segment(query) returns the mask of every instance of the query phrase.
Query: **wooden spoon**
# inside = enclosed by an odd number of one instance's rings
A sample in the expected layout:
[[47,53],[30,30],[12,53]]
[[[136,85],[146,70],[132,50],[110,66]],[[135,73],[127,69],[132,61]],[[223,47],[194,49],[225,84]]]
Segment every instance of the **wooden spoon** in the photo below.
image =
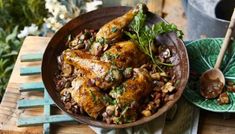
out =
[[208,99],[218,97],[219,95],[222,91],[225,84],[225,79],[223,74],[219,69],[224,56],[226,50],[230,41],[232,33],[235,23],[235,9],[234,9],[229,26],[223,43],[221,47],[219,55],[218,55],[216,63],[213,69],[211,69],[203,73],[200,79],[200,91],[201,95]]

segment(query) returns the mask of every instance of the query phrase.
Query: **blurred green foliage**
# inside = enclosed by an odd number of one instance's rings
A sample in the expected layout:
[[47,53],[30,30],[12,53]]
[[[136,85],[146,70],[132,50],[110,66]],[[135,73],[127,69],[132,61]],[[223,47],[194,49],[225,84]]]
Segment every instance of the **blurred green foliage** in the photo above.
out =
[[34,23],[39,26],[43,25],[43,20],[47,15],[47,11],[45,8],[45,1],[43,0],[0,0],[0,101],[1,99],[3,94],[11,74],[17,56],[22,43],[21,39],[17,38],[17,33],[18,35],[20,29],[21,30],[25,27],[23,26],[28,26]]
[[19,29],[23,29],[24,26],[28,26],[34,23],[39,26],[41,26],[43,23],[43,18],[47,16],[47,11],[45,8],[45,1],[43,0],[0,0],[0,23],[0,27],[4,29],[4,30],[8,32],[12,31],[15,26],[18,25],[19,27]]
[[0,96],[2,96],[6,87],[7,83],[11,73],[14,66],[14,63],[17,57],[19,49],[21,45],[22,41],[19,39],[17,37],[18,26],[16,26],[11,33],[9,33],[5,32],[1,27],[0,30]]

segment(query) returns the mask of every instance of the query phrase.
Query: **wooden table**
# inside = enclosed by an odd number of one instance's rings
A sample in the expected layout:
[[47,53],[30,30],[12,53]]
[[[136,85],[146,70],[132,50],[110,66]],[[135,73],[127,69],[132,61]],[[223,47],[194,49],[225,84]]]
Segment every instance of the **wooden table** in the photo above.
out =
[[[20,57],[18,57],[11,77],[1,104],[0,107],[0,133],[34,133],[34,134],[38,133],[42,133],[42,126],[27,127],[19,128],[16,123],[19,115],[31,116],[40,115],[44,109],[40,108],[23,110],[18,110],[17,107],[16,101],[21,98],[27,98],[32,96],[33,93],[34,98],[38,98],[43,95],[38,92],[28,93],[24,93],[20,94],[19,89],[20,84],[28,81],[37,82],[41,81],[41,76],[21,76],[19,71],[21,66],[29,66],[40,65],[42,62],[30,62],[20,63]],[[231,114],[231,118],[227,119],[223,119],[223,114],[207,112],[205,111],[201,111],[200,121],[199,126],[199,134],[235,134],[235,116]],[[181,30],[182,28],[185,33],[186,29],[186,21],[181,4],[181,0],[164,0],[164,6],[161,11],[168,14],[165,18],[168,22],[175,23]],[[24,42],[19,55],[30,53],[34,53],[43,52],[50,38],[34,37],[27,37]],[[54,133],[64,133],[62,134],[81,133],[91,134],[95,133],[86,125],[70,124],[65,124],[63,125],[53,125],[52,128]],[[159,1],[163,2],[163,0]]]
[[[34,133],[34,134],[38,133],[42,133],[42,126],[28,127],[17,127],[17,119],[18,119],[20,115],[26,117],[41,115],[43,112],[43,108],[36,108],[24,110],[19,110],[17,109],[17,105],[16,103],[18,99],[24,98],[28,98],[33,99],[40,98],[42,97],[42,93],[38,92],[22,93],[20,95],[19,88],[21,83],[24,83],[29,81],[32,82],[39,82],[41,81],[41,77],[40,75],[30,76],[20,76],[20,67],[25,66],[36,66],[41,64],[41,62],[20,62],[20,56],[18,56],[14,69],[5,93],[0,106],[0,133]],[[38,53],[43,52],[50,39],[49,37],[45,38],[46,37],[27,37],[24,42],[19,54],[19,55],[26,54]],[[87,133],[91,134],[95,133],[86,125],[80,124],[71,124],[63,125],[59,124],[61,125],[56,125],[52,126],[53,132],[56,133],[64,133],[62,134],[69,133],[67,134],[76,133]]]

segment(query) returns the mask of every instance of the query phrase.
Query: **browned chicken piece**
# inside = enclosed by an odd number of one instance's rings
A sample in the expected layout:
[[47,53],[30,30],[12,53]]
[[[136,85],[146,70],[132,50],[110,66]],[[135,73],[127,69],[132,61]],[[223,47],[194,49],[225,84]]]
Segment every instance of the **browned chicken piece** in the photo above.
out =
[[96,59],[92,56],[87,54],[84,55],[77,50],[76,51],[70,50],[72,51],[65,51],[63,54],[63,59],[65,62],[66,63],[71,65],[83,72],[83,73],[86,77],[95,81],[95,83],[94,84],[100,88],[105,89],[107,89],[114,85],[119,83],[120,82],[122,78],[122,74],[121,73],[117,68],[113,68],[110,63],[102,61],[100,61]]
[[153,88],[152,81],[152,80],[147,70],[142,68],[135,68],[134,71],[134,76],[123,83],[123,93],[122,91],[121,95],[117,96],[117,101],[119,105],[123,107],[124,106],[130,106],[131,103],[135,102],[139,103],[141,99],[148,96],[151,92]]
[[101,56],[101,60],[106,62],[110,62],[119,68],[121,68],[134,67],[134,68],[138,67],[143,64],[147,62],[147,56],[138,49],[138,46],[131,41],[125,41],[117,43],[116,44],[112,46],[109,50],[105,51],[102,57]]
[[105,104],[103,101],[103,94],[98,90],[94,87],[88,86],[87,83],[88,79],[79,77],[78,77],[72,81],[72,90],[70,90],[71,94],[71,96],[78,105],[80,107],[90,116],[94,118],[97,118],[100,113],[105,109]]
[[[112,43],[117,42],[120,37],[121,37],[123,33],[123,29],[128,26],[128,25],[133,19],[135,15],[136,15],[140,8],[140,6],[144,6],[143,4],[139,4],[133,9],[129,11],[123,15],[105,24],[105,25],[101,27],[96,35],[96,41],[91,47],[90,52],[94,55],[100,55],[104,48],[103,49],[104,44],[107,44],[105,45]],[[103,46],[101,46],[102,44]]]
[[102,39],[102,38],[107,42],[109,43],[110,42],[114,41],[119,38],[122,34],[122,29],[128,25],[133,19],[135,15],[138,11],[137,9],[133,9],[129,11],[122,16],[119,17],[114,19],[107,23],[103,26],[100,29],[96,35],[96,40]]

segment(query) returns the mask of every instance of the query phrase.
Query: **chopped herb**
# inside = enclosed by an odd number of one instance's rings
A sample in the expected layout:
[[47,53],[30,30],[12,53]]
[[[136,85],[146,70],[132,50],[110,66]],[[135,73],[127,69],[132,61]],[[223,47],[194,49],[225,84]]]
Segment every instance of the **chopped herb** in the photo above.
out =
[[116,32],[118,31],[117,27],[112,27],[111,32],[115,33]]
[[97,43],[98,42],[103,45],[104,43],[105,45],[105,40],[102,36],[101,38],[97,39]]
[[117,118],[113,118],[113,122],[116,124],[122,124],[121,119],[121,117],[115,117]]
[[95,103],[96,101],[96,97],[92,90],[89,90],[92,97],[92,99]]
[[108,72],[107,76],[106,76],[105,80],[109,82],[113,82],[120,78],[121,77],[123,77],[119,75],[121,75],[119,69],[113,68],[111,68]]
[[175,86],[176,87],[180,82],[180,80],[176,80],[174,87]]
[[94,37],[92,37],[89,39],[92,44],[94,41]]
[[108,104],[109,105],[116,105],[117,103],[118,102],[114,99],[113,99],[107,95],[104,95],[106,96],[102,96],[104,97],[102,98],[104,102]]
[[124,91],[124,87],[121,85],[116,87],[115,87],[110,91],[110,95],[114,98],[116,98],[121,95]]
[[105,53],[104,54],[102,58],[108,61],[112,61],[111,62],[112,65],[116,65],[116,63],[114,59],[116,59],[121,55],[117,54],[112,54],[107,52]]
[[113,69],[110,69],[108,73],[108,81],[111,82],[115,81],[115,79],[113,75]]
[[121,55],[117,54],[114,54],[106,52],[104,55],[104,58],[108,60],[112,60],[116,59]]

